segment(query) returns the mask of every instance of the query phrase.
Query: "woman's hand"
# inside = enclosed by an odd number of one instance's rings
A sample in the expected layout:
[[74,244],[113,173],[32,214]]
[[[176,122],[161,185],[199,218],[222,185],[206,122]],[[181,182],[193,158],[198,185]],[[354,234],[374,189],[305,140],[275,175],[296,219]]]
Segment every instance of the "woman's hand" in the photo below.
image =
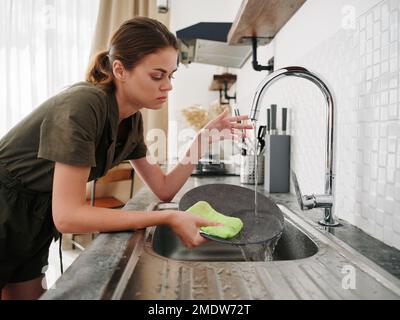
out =
[[203,132],[208,135],[210,143],[215,141],[224,140],[235,140],[240,142],[243,135],[245,136],[245,130],[254,128],[251,124],[243,124],[238,122],[245,120],[248,120],[248,115],[236,116],[231,116],[228,114],[229,110],[227,107],[222,113],[212,120],[203,128]]
[[201,236],[199,232],[199,228],[205,226],[217,226],[221,225],[221,224],[207,220],[196,215],[192,214],[182,211],[170,211],[171,217],[169,221],[169,225],[173,230],[179,237],[186,247],[191,249],[204,243],[208,241],[207,239]]

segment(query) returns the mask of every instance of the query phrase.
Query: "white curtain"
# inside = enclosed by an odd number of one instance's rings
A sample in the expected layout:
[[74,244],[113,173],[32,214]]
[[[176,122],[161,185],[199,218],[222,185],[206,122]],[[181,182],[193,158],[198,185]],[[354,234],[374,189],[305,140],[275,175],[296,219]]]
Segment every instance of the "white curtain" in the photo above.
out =
[[90,49],[98,12],[99,0],[1,0],[0,17],[0,137],[34,109],[42,102],[68,85],[78,81],[82,81],[88,64]]

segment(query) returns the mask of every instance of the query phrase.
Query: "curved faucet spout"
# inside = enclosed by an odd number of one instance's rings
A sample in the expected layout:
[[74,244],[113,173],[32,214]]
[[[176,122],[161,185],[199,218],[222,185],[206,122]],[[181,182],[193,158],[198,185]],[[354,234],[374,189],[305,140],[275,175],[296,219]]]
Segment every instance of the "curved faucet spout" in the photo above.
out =
[[[259,85],[255,93],[249,118],[254,121],[258,120],[260,108],[260,104],[266,92],[271,86],[274,83],[280,79],[288,76],[292,76],[302,78],[309,80],[319,88],[323,94],[327,105],[327,124],[326,159],[325,186],[325,194],[333,198],[334,162],[333,142],[334,136],[334,104],[333,97],[329,89],[325,83],[320,77],[304,68],[297,66],[290,66],[278,70],[272,73],[263,80]],[[328,208],[324,207],[325,213],[325,219],[319,223],[328,226],[335,226],[339,224],[335,221],[334,221],[332,213],[333,207],[333,202],[332,207]],[[318,208],[318,203],[316,205]]]

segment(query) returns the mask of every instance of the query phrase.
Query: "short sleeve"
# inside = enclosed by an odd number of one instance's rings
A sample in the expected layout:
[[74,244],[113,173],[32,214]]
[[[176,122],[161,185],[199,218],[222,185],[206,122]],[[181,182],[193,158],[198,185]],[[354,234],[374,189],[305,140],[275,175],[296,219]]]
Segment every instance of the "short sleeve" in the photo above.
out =
[[144,142],[144,140],[142,140],[142,142],[135,147],[132,153],[128,156],[126,160],[133,160],[142,158],[146,156],[148,150],[146,145]]
[[38,157],[65,164],[96,167],[96,162],[95,152],[96,150],[96,141],[101,133],[106,117],[106,106],[96,94],[87,90],[70,92],[56,99],[53,107],[41,124]]
[[133,118],[132,123],[132,130],[131,134],[133,135],[132,139],[134,142],[133,148],[130,154],[126,157],[125,156],[125,160],[133,160],[142,158],[146,156],[147,154],[148,149],[145,142],[144,137],[143,120],[142,116],[140,112],[138,112],[136,116]]

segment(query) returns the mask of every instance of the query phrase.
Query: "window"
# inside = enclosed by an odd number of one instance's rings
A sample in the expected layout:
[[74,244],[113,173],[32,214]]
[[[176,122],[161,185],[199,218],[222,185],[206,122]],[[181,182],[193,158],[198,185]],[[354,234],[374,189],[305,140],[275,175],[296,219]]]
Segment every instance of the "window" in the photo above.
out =
[[82,81],[89,61],[90,49],[98,12],[99,0],[2,0],[0,14],[0,78],[0,137],[34,109],[42,102],[65,87],[75,82]]

